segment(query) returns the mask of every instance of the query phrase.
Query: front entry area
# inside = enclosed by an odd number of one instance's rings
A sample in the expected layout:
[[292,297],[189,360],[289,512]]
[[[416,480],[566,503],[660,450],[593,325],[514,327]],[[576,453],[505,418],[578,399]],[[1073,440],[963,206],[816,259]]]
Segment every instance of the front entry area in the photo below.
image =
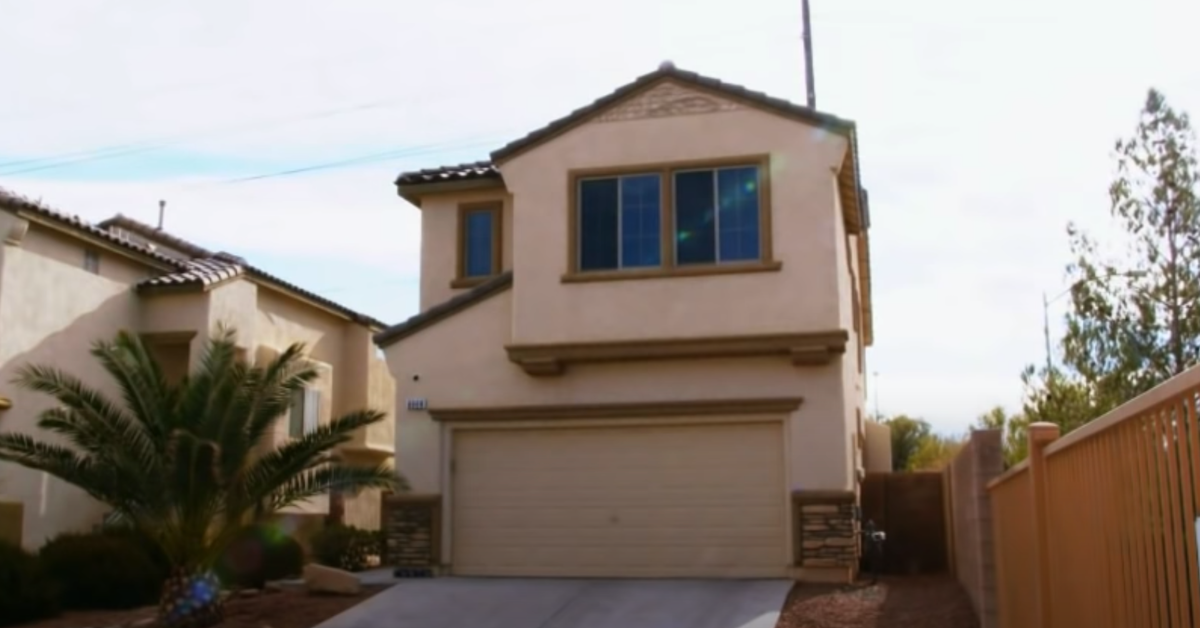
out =
[[462,576],[613,577],[636,578],[776,578],[788,576],[789,566],[785,443],[782,421],[537,428],[455,429],[452,436],[452,573]]

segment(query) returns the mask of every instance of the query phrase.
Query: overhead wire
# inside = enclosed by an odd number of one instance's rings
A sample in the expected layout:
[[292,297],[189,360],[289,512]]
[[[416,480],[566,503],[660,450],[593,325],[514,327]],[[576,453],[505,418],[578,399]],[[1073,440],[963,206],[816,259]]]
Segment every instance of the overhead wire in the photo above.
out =
[[[380,45],[357,50],[351,53],[332,56],[324,55],[308,56],[294,61],[260,64],[250,72],[235,72],[232,80],[197,81],[171,84],[142,92],[145,100],[152,100],[165,96],[240,83],[266,75],[276,77],[281,75],[281,70],[289,74],[299,70],[311,70],[313,65],[328,66],[331,62],[338,63],[353,61],[373,55],[399,52]],[[41,105],[35,110],[25,112],[0,111],[0,121],[13,118],[24,119],[44,117],[62,112],[75,111],[95,102],[92,98],[79,98],[66,101],[71,105],[58,107]],[[741,27],[717,32],[722,35],[751,30],[758,30],[766,25],[774,26],[780,23],[795,22],[799,19],[796,15],[788,14],[778,16],[752,28]],[[504,25],[495,25],[501,29]],[[140,95],[136,91],[132,96]]]
[[[511,81],[497,79],[494,84],[471,83],[470,90],[431,99],[416,99],[409,97],[398,97],[379,100],[326,110],[317,111],[282,119],[250,122],[196,132],[103,146],[46,156],[24,158],[0,162],[0,175],[10,176],[138,155],[192,142],[241,134],[247,132],[257,132],[283,126],[367,111],[373,109],[389,108],[409,104],[425,104],[450,100],[494,87],[511,85]],[[585,82],[587,75],[572,74],[570,80]]]

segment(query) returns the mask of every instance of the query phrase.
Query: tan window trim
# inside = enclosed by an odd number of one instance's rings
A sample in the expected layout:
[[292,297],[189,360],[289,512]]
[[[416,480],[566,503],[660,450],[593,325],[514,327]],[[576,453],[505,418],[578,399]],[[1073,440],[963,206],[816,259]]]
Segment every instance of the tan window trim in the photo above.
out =
[[[774,259],[772,245],[770,155],[761,154],[728,158],[635,165],[609,168],[571,170],[568,174],[568,251],[567,270],[561,278],[562,283],[715,275],[748,272],[779,271],[783,265]],[[673,235],[675,231],[673,200],[673,173],[677,171],[752,165],[758,167],[759,181],[759,214],[760,260],[735,263],[678,266],[675,261],[676,254]],[[580,180],[585,178],[612,177],[638,174],[658,174],[661,178],[660,222],[661,232],[660,246],[662,266],[624,270],[580,271],[579,264],[578,189]]]
[[[456,289],[473,287],[497,276],[502,272],[502,210],[503,204],[501,200],[464,203],[458,205],[456,247],[456,275],[449,286]],[[492,271],[489,275],[470,277],[466,276],[466,258],[467,254],[466,239],[467,214],[480,211],[488,211],[493,213],[492,226]]]

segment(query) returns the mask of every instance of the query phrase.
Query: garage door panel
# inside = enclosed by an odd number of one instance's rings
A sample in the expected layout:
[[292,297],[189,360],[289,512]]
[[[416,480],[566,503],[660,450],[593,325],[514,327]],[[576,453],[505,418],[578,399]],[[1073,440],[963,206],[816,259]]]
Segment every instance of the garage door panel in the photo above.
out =
[[773,577],[784,575],[788,564],[782,430],[780,423],[476,431],[456,432],[452,559],[455,572],[464,575],[682,577],[686,576]]
[[534,527],[551,528],[581,528],[591,526],[613,528],[616,522],[622,527],[714,527],[752,528],[757,527],[775,528],[785,513],[772,504],[765,508],[731,508],[698,502],[693,506],[682,506],[667,508],[642,508],[623,507],[618,521],[614,522],[612,508],[581,507],[577,508],[538,508],[524,509],[502,508],[476,508],[458,510],[456,524],[467,531],[485,534],[491,529],[502,529],[508,527],[527,529]]

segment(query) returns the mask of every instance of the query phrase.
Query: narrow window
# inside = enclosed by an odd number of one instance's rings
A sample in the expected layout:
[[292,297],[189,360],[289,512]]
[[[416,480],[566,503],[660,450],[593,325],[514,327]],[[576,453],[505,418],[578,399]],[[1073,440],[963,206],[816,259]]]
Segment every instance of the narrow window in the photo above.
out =
[[680,171],[674,173],[674,205],[676,261],[681,265],[753,261],[761,258],[759,171],[756,165],[726,168]]
[[462,224],[458,228],[458,245],[461,267],[460,276],[464,279],[480,279],[498,274],[500,270],[500,206],[489,204],[461,207],[458,217]]
[[579,266],[580,271],[610,270],[660,266],[662,261],[661,248],[661,177],[655,173],[615,177],[584,179],[579,182],[578,224]]
[[306,409],[305,408],[307,399],[306,394],[306,389],[302,388],[293,391],[289,413],[289,424],[288,435],[293,438],[298,438],[304,434]]
[[321,395],[319,389],[307,388],[304,390],[305,396],[303,421],[304,423],[303,429],[306,434],[314,432],[317,428],[319,424],[319,420],[321,403],[320,404]]
[[288,435],[293,438],[298,438],[316,430],[319,424],[320,401],[321,397],[320,390],[306,387],[293,391],[291,406],[289,412],[289,420]]
[[100,267],[100,258],[98,252],[90,249],[84,250],[83,267],[87,272],[98,275]]

